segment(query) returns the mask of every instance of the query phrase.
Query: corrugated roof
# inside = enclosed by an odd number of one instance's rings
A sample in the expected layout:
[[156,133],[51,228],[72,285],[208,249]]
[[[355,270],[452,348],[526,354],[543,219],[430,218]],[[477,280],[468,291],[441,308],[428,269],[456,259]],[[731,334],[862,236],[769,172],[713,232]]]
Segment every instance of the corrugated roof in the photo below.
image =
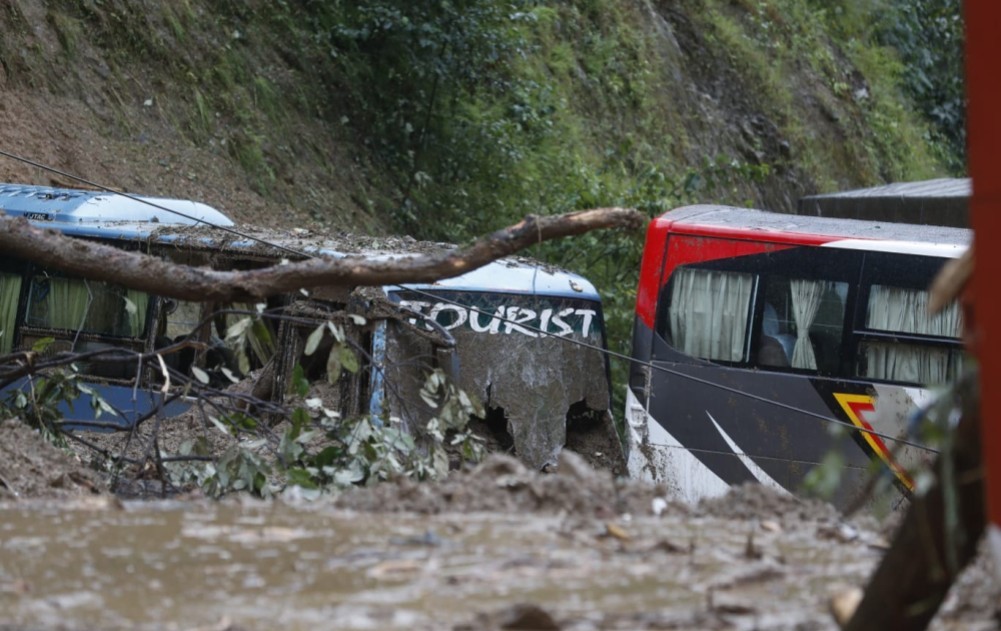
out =
[[966,178],[942,178],[923,181],[895,183],[875,187],[807,196],[799,200],[796,214],[826,217],[836,217],[959,227],[969,227],[968,204],[972,189],[971,179]]

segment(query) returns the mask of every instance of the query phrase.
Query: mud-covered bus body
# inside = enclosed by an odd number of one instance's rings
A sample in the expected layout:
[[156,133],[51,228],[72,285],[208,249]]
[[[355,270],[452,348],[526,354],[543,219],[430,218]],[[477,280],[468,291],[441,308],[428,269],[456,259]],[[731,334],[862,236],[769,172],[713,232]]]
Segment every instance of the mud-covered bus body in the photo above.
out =
[[[442,368],[464,389],[484,401],[493,433],[503,436],[526,463],[539,469],[554,463],[570,427],[602,439],[590,441],[610,453],[619,448],[609,413],[610,391],[600,299],[593,286],[580,276],[527,260],[506,259],[456,278],[429,284],[360,289],[325,288],[269,299],[266,305],[213,305],[165,299],[103,283],[70,278],[22,261],[1,259],[0,311],[3,351],[30,348],[41,339],[54,338],[45,353],[80,352],[113,346],[148,353],[190,337],[206,347],[228,353],[222,342],[236,314],[211,318],[212,311],[223,308],[252,311],[263,308],[282,317],[268,321],[275,344],[274,367],[264,375],[272,384],[262,389],[274,403],[286,399],[295,366],[305,367],[307,379],[325,378],[324,348],[305,356],[306,338],[327,317],[339,323],[359,357],[361,369],[333,380],[332,403],[341,413],[396,417],[414,428],[435,415],[419,394],[429,369]],[[398,258],[451,246],[391,238],[326,238],[303,231],[217,230],[197,223],[233,227],[232,222],[216,210],[194,202],[149,198],[135,199],[107,193],[0,184],[0,209],[68,235],[141,251],[180,263],[223,270],[252,269],[303,256]],[[100,422],[127,426],[162,406],[163,369],[156,365],[94,363],[80,364],[83,377],[116,411],[116,418],[101,417]],[[212,374],[212,352],[165,355],[167,366],[176,371],[175,390],[196,370]],[[78,403],[63,410],[67,419],[85,423],[95,419],[90,405]],[[181,412],[190,404],[179,398],[159,411],[167,417]],[[12,387],[29,387],[25,379]]]
[[791,492],[802,491],[807,474],[836,452],[844,461],[833,502],[843,506],[854,501],[877,467],[886,467],[903,493],[914,486],[911,472],[929,459],[929,453],[909,431],[915,410],[932,400],[929,386],[951,382],[961,373],[964,356],[959,342],[960,312],[955,304],[936,317],[927,314],[927,287],[944,262],[963,253],[972,235],[964,229],[797,216],[718,206],[693,206],[673,210],[652,221],[648,229],[638,291],[626,412],[628,465],[631,474],[665,482],[679,498],[690,501],[725,493],[729,486],[751,481]]

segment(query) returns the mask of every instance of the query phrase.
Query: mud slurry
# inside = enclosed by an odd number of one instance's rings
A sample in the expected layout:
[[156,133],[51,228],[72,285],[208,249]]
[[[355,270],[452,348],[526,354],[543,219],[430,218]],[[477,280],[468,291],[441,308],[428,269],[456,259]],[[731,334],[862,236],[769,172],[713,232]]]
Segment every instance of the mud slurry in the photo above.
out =
[[[671,502],[661,487],[620,479],[590,468],[582,459],[566,451],[552,474],[536,474],[512,458],[494,453],[479,465],[434,483],[390,482],[304,503],[292,493],[267,503],[236,496],[223,500],[124,501],[77,488],[77,498],[42,493],[47,499],[7,499],[0,504],[0,629],[466,629],[836,629],[826,606],[830,597],[849,586],[862,586],[882,554],[886,539],[874,521],[847,523],[826,503],[801,500],[757,486],[735,488],[726,496],[692,506]],[[933,624],[933,629],[989,629],[998,594],[985,556],[964,574]]]

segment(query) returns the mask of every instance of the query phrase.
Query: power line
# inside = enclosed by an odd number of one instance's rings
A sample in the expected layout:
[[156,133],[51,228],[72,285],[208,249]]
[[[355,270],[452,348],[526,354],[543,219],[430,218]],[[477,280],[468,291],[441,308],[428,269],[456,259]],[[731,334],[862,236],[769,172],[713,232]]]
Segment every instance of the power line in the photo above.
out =
[[[910,440],[893,436],[867,428],[863,428],[839,419],[744,391],[650,362],[637,359],[588,342],[554,334],[526,323],[516,322],[502,314],[485,312],[472,305],[466,305],[452,299],[424,290],[399,284],[383,285],[411,292],[469,310],[480,315],[485,314],[506,323],[514,324],[545,337],[554,337],[563,341],[602,353],[607,357],[622,360],[717,389],[835,425],[933,453],[938,451]],[[127,198],[254,242],[305,258],[317,258],[314,254],[246,233],[234,228],[217,224],[155,203],[147,199],[132,195],[84,178],[0,149],[0,155],[19,161],[106,192],[123,196]],[[533,293],[535,290],[535,280],[533,276]]]

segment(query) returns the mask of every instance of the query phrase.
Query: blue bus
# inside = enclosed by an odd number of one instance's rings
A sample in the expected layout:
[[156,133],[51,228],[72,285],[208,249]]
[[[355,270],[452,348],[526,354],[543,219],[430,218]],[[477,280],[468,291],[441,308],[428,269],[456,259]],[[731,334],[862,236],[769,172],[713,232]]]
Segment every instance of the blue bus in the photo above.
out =
[[[131,351],[130,361],[88,361],[78,364],[84,379],[115,410],[114,419],[102,418],[97,424],[127,427],[157,411],[171,417],[191,404],[181,393],[196,377],[245,374],[268,364],[263,391],[277,405],[287,397],[294,368],[300,366],[309,380],[327,379],[324,349],[305,351],[310,334],[326,319],[338,322],[363,361],[360,370],[331,379],[339,413],[395,417],[410,425],[422,423],[435,413],[419,396],[427,371],[439,368],[450,374],[457,385],[485,403],[481,428],[535,469],[550,467],[565,444],[599,457],[601,464],[621,461],[621,449],[609,412],[610,388],[600,296],[584,277],[525,259],[507,258],[463,275],[433,283],[368,288],[321,288],[271,298],[262,305],[214,305],[164,298],[102,282],[76,278],[5,256],[0,262],[0,354],[33,347],[41,340],[50,340],[44,353],[85,353],[106,348]],[[268,232],[236,229],[231,219],[205,204],[183,200],[130,196],[113,193],[7,184],[0,186],[0,210],[66,235],[144,252],[179,263],[222,270],[247,270],[314,255],[392,258],[452,246],[392,238],[323,237],[300,229]],[[234,350],[226,345],[228,327],[241,318],[239,312],[274,314],[268,325],[273,350],[251,349],[234,362]],[[90,406],[78,404],[63,409],[66,419],[81,427],[95,420]],[[154,357],[159,348],[172,376],[170,392],[163,394],[163,368],[157,361],[138,362],[138,356]],[[28,377],[7,387],[25,388]]]

